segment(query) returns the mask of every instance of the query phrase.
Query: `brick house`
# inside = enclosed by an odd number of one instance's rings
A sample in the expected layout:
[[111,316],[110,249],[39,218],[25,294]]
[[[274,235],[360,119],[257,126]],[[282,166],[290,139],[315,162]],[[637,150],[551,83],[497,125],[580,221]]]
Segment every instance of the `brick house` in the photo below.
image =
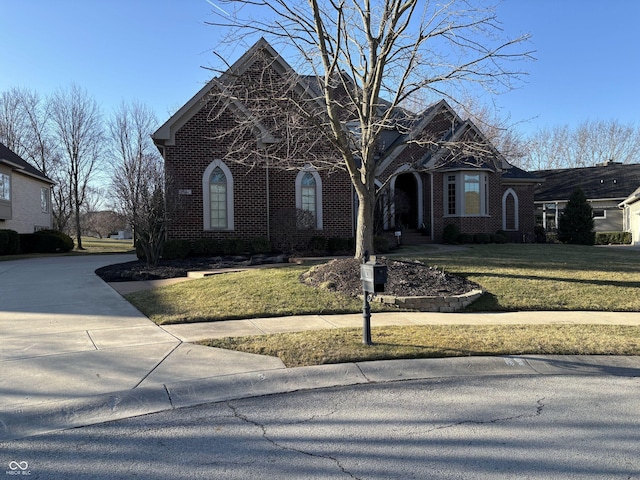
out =
[[[341,169],[327,170],[314,168],[310,163],[290,171],[269,167],[264,163],[258,168],[238,162],[237,139],[221,137],[220,132],[228,131],[238,114],[247,115],[248,106],[235,98],[221,107],[211,99],[210,92],[222,82],[219,76],[207,84],[151,136],[163,156],[168,180],[167,196],[177,207],[168,227],[168,238],[173,239],[217,239],[266,237],[277,248],[300,248],[314,236],[346,239],[354,236],[357,201],[347,173]],[[377,178],[384,189],[378,204],[376,221],[379,231],[421,230],[425,233],[424,240],[438,242],[446,225],[454,223],[465,233],[492,233],[504,229],[516,240],[534,231],[533,196],[536,178],[506,162],[470,121],[463,121],[444,100],[431,106],[411,121],[410,128],[389,128],[382,137],[379,152]],[[265,40],[261,39],[228,69],[227,79],[256,75],[268,68],[271,75],[293,75],[292,69]],[[452,158],[444,143],[452,144],[466,139],[482,144],[485,153],[480,161],[472,156]],[[275,142],[267,124],[256,124],[257,142]],[[410,142],[418,134],[434,139],[429,145]],[[316,146],[313,155],[331,154],[331,145]],[[313,77],[298,76],[308,90],[314,88]]]

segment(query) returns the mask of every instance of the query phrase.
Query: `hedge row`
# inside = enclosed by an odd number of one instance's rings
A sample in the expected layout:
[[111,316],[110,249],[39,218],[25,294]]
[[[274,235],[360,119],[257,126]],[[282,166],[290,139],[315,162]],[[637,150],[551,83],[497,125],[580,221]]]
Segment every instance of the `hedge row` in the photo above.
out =
[[[267,254],[273,251],[270,241],[264,237],[259,237],[248,240],[236,238],[229,238],[221,240],[213,239],[181,240],[168,240],[163,247],[162,258],[166,260],[181,259],[191,256],[197,257],[225,255],[246,255]],[[353,254],[355,247],[355,240],[351,238],[330,238],[318,236],[313,236],[307,244],[307,250],[303,253],[313,255]],[[383,237],[374,237],[374,247],[376,252],[383,253],[390,251],[389,241]],[[139,259],[144,258],[144,253],[138,244],[135,250]]]
[[507,233],[501,230],[499,230],[493,234],[481,233],[471,234],[461,233],[458,226],[454,224],[450,224],[445,227],[443,233],[443,243],[448,244],[467,244],[472,243],[481,244],[496,243],[503,244],[508,242],[509,238]]
[[15,230],[0,230],[0,255],[13,255],[21,253],[25,254],[38,253],[61,253],[71,251],[74,247],[74,242],[69,236],[61,232],[53,230],[43,230],[30,234],[18,234]]
[[[271,245],[268,239],[261,237],[257,237],[248,241],[237,238],[229,238],[222,240],[211,239],[183,240],[178,239],[166,241],[163,247],[162,258],[166,260],[182,259],[191,256],[216,256],[221,255],[262,254],[271,252]],[[141,259],[145,257],[141,247],[137,244],[136,249],[137,256]]]
[[632,236],[631,232],[596,232],[595,240],[595,244],[598,245],[622,244],[626,245],[631,244],[632,240]]

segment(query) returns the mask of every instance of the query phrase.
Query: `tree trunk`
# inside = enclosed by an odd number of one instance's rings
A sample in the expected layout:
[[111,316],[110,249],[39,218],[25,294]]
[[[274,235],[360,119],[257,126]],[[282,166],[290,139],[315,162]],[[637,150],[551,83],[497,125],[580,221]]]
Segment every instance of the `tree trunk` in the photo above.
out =
[[373,244],[374,232],[374,220],[375,198],[375,192],[365,191],[361,192],[357,192],[359,201],[357,214],[356,233],[355,243],[356,247],[355,258],[362,260],[365,256],[365,251],[372,255],[375,253]]

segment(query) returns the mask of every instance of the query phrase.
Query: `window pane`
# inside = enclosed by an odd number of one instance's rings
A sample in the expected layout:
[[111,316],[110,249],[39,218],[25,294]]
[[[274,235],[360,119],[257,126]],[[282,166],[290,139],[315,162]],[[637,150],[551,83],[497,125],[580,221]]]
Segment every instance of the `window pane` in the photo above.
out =
[[480,175],[471,175],[465,174],[464,179],[465,204],[464,213],[467,215],[480,215]]
[[0,174],[0,199],[9,201],[11,200],[10,191],[10,177],[4,174]]
[[302,178],[301,199],[301,206],[302,210],[310,212],[315,215],[316,209],[316,183],[313,175],[309,173],[305,173]]
[[453,175],[449,175],[447,181],[447,211],[449,215],[456,215],[456,177]]
[[211,228],[226,228],[227,224],[227,188],[226,177],[223,171],[217,166],[213,171],[210,177],[210,196]]
[[44,187],[42,188],[41,189],[41,209],[43,213],[49,213],[49,189]]

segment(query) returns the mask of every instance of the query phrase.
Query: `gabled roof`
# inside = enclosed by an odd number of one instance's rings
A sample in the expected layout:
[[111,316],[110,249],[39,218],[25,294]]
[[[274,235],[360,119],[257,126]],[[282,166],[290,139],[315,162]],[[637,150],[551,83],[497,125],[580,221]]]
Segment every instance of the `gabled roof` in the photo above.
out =
[[[263,37],[246,52],[224,73],[220,77],[216,77],[212,79],[202,88],[184,105],[161,126],[151,136],[157,146],[166,145],[175,145],[175,133],[197,113],[205,106],[208,95],[212,88],[217,87],[224,86],[232,72],[235,75],[241,74],[249,68],[255,59],[255,54],[258,50],[263,49],[274,59],[274,63],[283,71],[287,70],[292,71],[292,69],[285,61],[271,46]],[[242,105],[236,101],[229,101],[239,111],[243,110]],[[259,125],[255,125],[263,134],[268,135],[265,128]]]
[[0,164],[8,165],[14,171],[29,176],[33,177],[50,184],[54,184],[54,182],[46,176],[39,170],[34,167],[11,150],[2,143],[0,143]]
[[568,200],[572,192],[578,187],[582,188],[588,200],[603,199],[614,199],[623,200],[636,190],[640,184],[640,164],[626,164],[607,162],[606,164],[590,167],[567,169],[544,170],[533,172],[536,176],[544,179],[544,183],[540,184],[536,187],[534,198],[536,202],[541,201],[559,201]]

